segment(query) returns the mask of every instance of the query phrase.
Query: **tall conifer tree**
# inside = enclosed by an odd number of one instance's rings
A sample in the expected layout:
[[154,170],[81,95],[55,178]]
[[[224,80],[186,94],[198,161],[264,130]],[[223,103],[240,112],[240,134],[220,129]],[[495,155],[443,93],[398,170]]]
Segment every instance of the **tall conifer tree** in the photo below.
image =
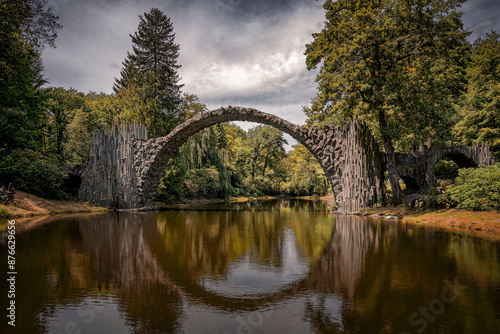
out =
[[182,99],[181,92],[180,78],[177,71],[180,67],[177,63],[179,52],[179,45],[174,43],[175,37],[171,20],[160,9],[154,8],[149,12],[139,16],[140,20],[138,30],[131,35],[133,51],[128,53],[123,63],[123,68],[120,73],[121,77],[115,79],[114,90],[117,94],[126,90],[139,94],[147,110],[144,121],[149,128],[150,132],[153,136],[165,135],[175,124],[175,118],[179,112]]

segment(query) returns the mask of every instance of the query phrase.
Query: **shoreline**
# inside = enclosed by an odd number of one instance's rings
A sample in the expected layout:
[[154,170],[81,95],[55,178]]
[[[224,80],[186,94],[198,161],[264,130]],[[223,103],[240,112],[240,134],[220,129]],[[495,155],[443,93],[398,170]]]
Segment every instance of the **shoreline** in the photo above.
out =
[[408,209],[401,205],[396,207],[391,206],[370,208],[358,213],[356,215],[372,218],[381,218],[397,220],[405,223],[409,223],[417,226],[421,226],[445,229],[451,232],[464,232],[472,235],[500,240],[500,212],[496,211],[466,211],[454,209]]
[[[395,207],[390,206],[369,208],[353,214],[370,218],[381,218],[392,219],[421,226],[437,227],[452,231],[461,231],[483,236],[500,239],[500,211],[463,211],[455,209],[408,209],[402,205]],[[68,200],[48,200],[24,192],[18,191],[15,196],[13,203],[7,206],[1,205],[0,219],[19,219],[40,218],[46,216],[83,213],[108,213],[114,210]],[[301,197],[279,196],[244,197],[230,197],[228,203],[242,203],[257,200],[264,200],[285,198],[286,199],[296,198],[308,200],[320,200],[326,203],[329,208],[334,206],[334,199],[332,195],[323,197],[317,196],[305,196]],[[194,205],[216,203],[227,203],[222,199],[188,199],[176,204],[161,205],[158,209],[175,207],[180,209],[187,208]]]
[[87,203],[81,203],[70,200],[54,200],[44,199],[34,195],[21,191],[17,191],[14,197],[13,203],[6,205],[0,205],[1,209],[0,214],[0,219],[21,219],[64,214],[89,213],[105,213],[113,211],[102,207],[92,206]]

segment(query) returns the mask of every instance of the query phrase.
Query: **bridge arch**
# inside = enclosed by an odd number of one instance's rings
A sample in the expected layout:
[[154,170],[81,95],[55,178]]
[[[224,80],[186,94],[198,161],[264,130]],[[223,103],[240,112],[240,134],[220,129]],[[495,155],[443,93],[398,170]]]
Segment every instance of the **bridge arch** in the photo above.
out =
[[[331,182],[340,171],[338,164],[338,158],[333,150],[334,159],[326,160],[322,149],[328,144],[335,145],[332,132],[329,137],[317,142],[318,132],[316,128],[308,129],[291,123],[279,117],[250,108],[230,107],[223,108],[194,115],[194,116],[178,126],[166,136],[149,140],[140,147],[135,156],[136,160],[149,161],[138,170],[139,180],[144,180],[137,187],[144,192],[144,206],[150,205],[169,161],[188,139],[200,131],[216,124],[234,121],[242,121],[253,122],[272,126],[283,132],[288,134],[298,142],[306,147],[318,161]],[[338,186],[334,191],[335,198],[339,196],[341,190]],[[151,151],[151,147],[156,148]]]
[[473,168],[477,167],[481,164],[485,164],[484,159],[478,153],[477,148],[464,146],[455,145],[453,146],[445,146],[438,150],[435,159],[434,165],[443,158],[448,158],[453,161],[457,164],[459,168]]
[[383,176],[383,162],[376,142],[365,123],[353,122],[340,126],[331,125],[307,128],[293,124],[279,117],[250,108],[236,107],[230,106],[198,114],[178,126],[167,136],[147,140],[147,135],[144,127],[135,125],[114,125],[110,131],[94,131],[89,160],[82,178],[82,185],[79,190],[79,199],[93,204],[110,207],[127,208],[153,207],[158,186],[168,162],[189,137],[206,128],[219,123],[234,121],[251,121],[272,126],[288,134],[308,149],[319,162],[331,184],[335,199],[337,213],[350,213],[375,204],[379,198],[384,197]]
[[407,152],[409,153],[401,152],[396,154],[396,163],[399,176],[404,180],[407,185],[410,184],[410,191],[407,193],[427,193],[432,187],[436,186],[436,182],[435,167],[437,162],[446,157],[454,161],[461,168],[477,167],[480,165],[492,165],[494,162],[494,157],[490,147],[487,144],[483,143],[474,146],[454,145],[440,146],[422,147],[417,151]]

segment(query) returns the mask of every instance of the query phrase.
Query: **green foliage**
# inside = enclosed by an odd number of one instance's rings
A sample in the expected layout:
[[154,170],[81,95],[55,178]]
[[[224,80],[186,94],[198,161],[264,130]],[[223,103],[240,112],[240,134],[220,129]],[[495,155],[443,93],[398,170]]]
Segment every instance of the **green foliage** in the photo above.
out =
[[185,195],[184,188],[184,184],[183,182],[186,176],[187,170],[184,158],[179,151],[169,162],[169,164],[166,169],[159,186],[157,196],[157,200],[168,203],[173,203],[178,201]]
[[439,178],[452,179],[457,177],[458,173],[459,166],[452,160],[448,158],[441,158],[436,164],[434,168],[434,172],[437,178]]
[[39,93],[40,87],[46,83],[41,74],[43,69],[41,54],[44,44],[54,45],[54,40],[57,35],[55,30],[61,27],[57,22],[57,17],[44,7],[47,1],[37,0],[14,0],[0,2],[0,122],[0,149],[8,154],[11,150],[26,148],[40,149],[42,124],[44,113],[43,103],[44,95]]
[[259,125],[250,129],[242,142],[243,146],[238,149],[236,165],[241,169],[245,171],[245,174],[250,176],[253,181],[258,175],[265,177],[270,168],[277,166],[277,164],[285,155],[284,145],[286,142],[283,137],[283,133],[277,129],[266,125]]
[[13,183],[16,188],[44,198],[61,199],[66,196],[62,189],[63,181],[63,174],[60,170],[58,165],[38,152],[28,149],[23,150],[16,150],[5,156],[0,161],[0,173],[2,180],[5,184]]
[[295,196],[326,195],[331,189],[330,184],[319,163],[307,149],[302,145],[295,145],[292,150],[287,155],[285,162],[287,166],[287,180],[289,181],[284,184],[284,191],[289,194]]
[[2,205],[0,205],[0,218],[7,218],[11,217],[11,214],[9,210],[6,206]]
[[306,46],[306,62],[308,70],[322,64],[317,79],[319,92],[305,112],[309,117],[308,124],[340,123],[352,119],[363,119],[370,123],[386,152],[390,183],[394,194],[394,205],[399,199],[398,177],[395,167],[394,149],[398,146],[408,146],[415,140],[422,142],[428,139],[443,140],[448,137],[454,96],[458,96],[463,80],[463,60],[467,52],[466,32],[456,9],[464,0],[451,0],[441,1],[419,0],[414,1],[394,0],[368,1],[328,0],[324,4],[327,20],[322,31],[313,35],[314,41]]
[[496,153],[496,159],[500,158],[500,36],[495,30],[486,35],[485,39],[480,38],[474,42],[471,57],[471,61],[467,70],[468,80],[467,90],[457,106],[459,111],[460,119],[454,128],[454,133],[457,139],[461,142],[468,145],[472,145],[483,142],[487,143],[493,148]]
[[231,173],[227,164],[226,151],[218,146],[219,140],[216,130],[216,126],[202,130],[197,134],[189,138],[170,162],[166,170],[158,191],[158,199],[167,202],[174,202],[183,197],[193,198],[202,197],[227,197],[231,191],[231,187],[230,183]]
[[[158,190],[158,199],[167,202],[174,202],[184,197],[194,198],[199,197],[219,197],[226,198],[232,192],[230,179],[232,174],[229,165],[226,147],[226,139],[223,125],[216,125],[201,131],[190,137],[175,156],[170,161]],[[184,94],[181,106],[181,112],[178,117],[178,122],[183,121],[198,113],[206,111],[206,106],[200,102],[196,96],[191,94]]]
[[[43,150],[47,156],[54,156],[62,162],[67,161],[71,154],[68,155],[66,145],[69,137],[68,126],[77,112],[84,108],[85,99],[85,95],[73,89],[67,89],[60,88],[49,88],[43,90],[47,97],[46,106],[46,120],[43,133],[44,137],[44,145]],[[86,124],[85,116],[81,113],[81,120]]]
[[[468,33],[463,31],[460,15],[455,9],[462,1],[452,0],[437,2],[421,0],[411,2],[386,0],[380,1],[362,1],[354,2],[345,0],[333,1],[329,0],[323,5],[327,12],[327,21],[324,30],[314,35],[314,41],[306,46],[307,65],[310,70],[323,61],[318,77],[319,91],[310,108],[306,108],[310,123],[339,122],[359,117],[378,123],[378,130],[393,141],[401,139],[404,134],[411,134],[420,139],[436,138],[438,130],[447,126],[446,113],[451,111],[451,96],[458,93],[462,78],[461,59],[465,54],[467,45],[465,38]],[[386,124],[380,122],[382,115],[385,119]]]
[[448,186],[445,191],[444,196],[452,203],[457,205],[457,209],[478,211],[491,210],[500,210],[500,165],[493,165],[487,167],[460,169],[455,184]]
[[88,130],[88,115],[80,109],[70,116],[71,120],[67,127],[67,143],[62,151],[66,161],[70,163],[83,163],[88,159],[91,139],[91,136]]
[[[91,134],[95,127],[105,127],[111,125],[116,119],[120,118],[119,113],[122,108],[121,103],[122,102],[118,96],[116,97],[102,93],[98,94],[94,92],[89,92],[85,97],[85,105],[83,110],[87,112],[88,130]],[[125,120],[125,116],[121,119]]]
[[213,198],[220,197],[222,189],[219,173],[217,169],[213,167],[208,168],[190,169],[187,173],[184,182],[184,193],[186,197],[191,198],[197,198],[202,197]]
[[54,143],[53,139],[46,136],[49,115],[47,111],[47,93],[40,88],[46,82],[42,76],[43,65],[41,59],[41,53],[45,44],[54,47],[54,41],[57,36],[56,30],[62,27],[57,22],[57,18],[46,5],[48,1],[40,0],[13,0],[9,1],[0,1],[0,142],[0,179],[5,183],[13,182],[18,189],[28,191],[38,195],[54,198],[64,197],[61,187],[62,181],[62,175],[57,166],[51,160],[40,153],[44,151],[48,143]]
[[180,111],[182,100],[180,92],[182,85],[178,84],[180,79],[176,71],[181,67],[177,63],[179,45],[174,43],[175,36],[170,18],[157,8],[154,8],[149,12],[139,16],[140,21],[137,31],[131,35],[133,52],[128,54],[123,63],[123,68],[120,73],[121,77],[115,80],[114,89],[115,93],[124,95],[123,99],[132,101],[126,109],[126,115],[145,124],[151,137],[165,136],[177,125],[176,118]]

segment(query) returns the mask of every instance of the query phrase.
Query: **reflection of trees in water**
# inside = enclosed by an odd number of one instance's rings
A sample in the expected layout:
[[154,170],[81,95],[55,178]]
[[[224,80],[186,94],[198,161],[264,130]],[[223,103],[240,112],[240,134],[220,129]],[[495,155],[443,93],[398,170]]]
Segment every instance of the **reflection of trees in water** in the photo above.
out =
[[[137,333],[176,332],[183,321],[183,298],[187,298],[202,309],[215,309],[234,313],[278,309],[291,300],[304,300],[302,319],[311,325],[312,330],[319,333],[397,332],[417,329],[408,324],[408,317],[440,296],[446,279],[452,282],[457,276],[468,287],[462,296],[446,308],[432,325],[451,324],[463,332],[462,328],[476,328],[478,332],[498,332],[500,266],[500,246],[485,241],[403,224],[382,223],[377,225],[360,217],[330,216],[320,212],[297,212],[283,204],[278,211],[259,210],[252,212],[223,211],[203,212],[178,212],[77,217],[44,225],[33,231],[19,233],[16,266],[21,274],[17,278],[16,286],[23,294],[36,296],[28,302],[18,303],[19,329],[23,332],[43,332],[46,327],[41,321],[57,314],[59,306],[78,305],[86,295],[99,295],[98,290],[117,295],[127,316],[127,323]],[[283,235],[293,230],[298,253],[310,266],[307,276],[257,299],[227,297],[208,292],[198,285],[198,277],[205,275],[224,275],[232,262],[243,254],[249,254],[255,262],[277,267],[283,266]],[[5,255],[5,248],[0,247],[1,255]]]
[[[207,275],[215,279],[225,277],[230,264],[244,256],[250,256],[252,262],[281,269],[283,260],[285,229],[293,229],[300,256],[311,262],[318,258],[325,244],[330,239],[334,226],[332,217],[328,218],[325,213],[311,212],[291,212],[287,210],[273,211],[256,211],[208,211],[174,212],[160,213],[157,217],[157,224],[161,237],[161,242],[152,248],[157,249],[162,248],[162,254],[167,257],[169,261],[164,261],[168,266],[170,271],[183,272],[195,282]],[[303,223],[311,220],[311,224]],[[317,219],[321,215],[323,220]]]
[[159,331],[173,332],[179,325],[179,318],[181,311],[181,300],[177,286],[171,283],[170,279],[163,271],[144,240],[144,231],[150,225],[154,227],[154,214],[121,214],[113,216],[113,222],[110,215],[94,217],[88,221],[80,221],[79,225],[83,240],[83,245],[89,252],[95,277],[99,287],[112,290],[117,289],[117,293],[123,300],[123,304],[129,316],[129,321],[133,324],[137,331],[146,333]]
[[291,228],[294,232],[298,252],[312,266],[307,278],[295,288],[338,294],[352,302],[354,298],[357,283],[364,271],[366,258],[369,251],[376,253],[379,245],[380,233],[375,226],[355,216],[341,216],[333,217],[319,212],[303,212],[290,214],[285,211],[279,212],[266,211],[242,212],[192,211],[194,212],[171,212],[157,216],[157,224],[162,238],[154,248],[161,247],[168,260],[162,262],[167,264],[169,272],[184,272],[186,277],[190,277],[193,283],[197,283],[200,278],[209,275],[213,277],[223,277],[231,263],[247,253],[262,264],[280,267],[282,258],[284,229]]
[[[16,227],[16,238],[15,267],[18,274],[16,278],[16,333],[42,333],[47,331],[47,325],[44,319],[56,315],[56,306],[62,304],[76,304],[82,300],[82,291],[92,290],[92,276],[90,270],[90,261],[87,255],[80,251],[81,237],[79,233],[76,219],[68,219],[50,224],[39,224],[36,230],[27,231]],[[2,298],[0,298],[0,305],[4,311],[9,307],[10,299],[7,298],[7,290],[2,289]],[[12,326],[7,325],[7,319],[4,315],[5,320],[0,323],[0,333],[7,333],[13,330]],[[2,287],[6,288],[7,270],[5,265],[5,270],[0,275]],[[0,254],[2,259],[7,259],[7,246],[0,246]]]
[[235,211],[194,211],[192,212],[170,212],[166,214],[160,214],[157,218],[158,229],[162,237],[161,244],[168,259],[167,263],[171,270],[183,272],[190,276],[193,281],[197,281],[201,277],[209,275],[215,278],[222,277],[226,275],[230,263],[247,254],[263,264],[279,266],[281,260],[279,239],[283,225],[279,213],[267,211],[252,212],[248,211],[239,212]]
[[189,205],[187,210],[216,211],[253,211],[251,212],[260,211],[279,211],[285,209],[289,209],[295,211],[312,211],[325,212],[329,211],[328,205],[325,201],[318,199],[310,200],[312,199],[288,198],[273,198],[271,199],[264,199],[250,200],[242,202],[220,203],[197,204]]

